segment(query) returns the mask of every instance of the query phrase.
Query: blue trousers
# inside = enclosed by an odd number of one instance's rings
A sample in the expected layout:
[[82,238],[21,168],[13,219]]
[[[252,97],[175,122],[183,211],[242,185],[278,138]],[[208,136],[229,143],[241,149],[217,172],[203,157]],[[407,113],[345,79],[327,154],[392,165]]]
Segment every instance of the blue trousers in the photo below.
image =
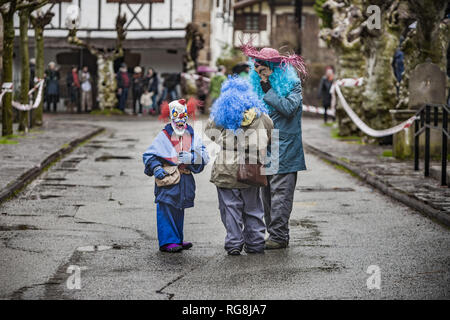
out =
[[157,203],[157,223],[158,235],[159,247],[163,246],[167,244],[182,244],[183,240],[184,214],[184,209],[178,209],[170,205],[163,203]]
[[124,88],[123,87],[122,92],[119,97],[119,108],[122,112],[123,111],[125,110],[126,104],[128,98],[128,94],[129,88]]

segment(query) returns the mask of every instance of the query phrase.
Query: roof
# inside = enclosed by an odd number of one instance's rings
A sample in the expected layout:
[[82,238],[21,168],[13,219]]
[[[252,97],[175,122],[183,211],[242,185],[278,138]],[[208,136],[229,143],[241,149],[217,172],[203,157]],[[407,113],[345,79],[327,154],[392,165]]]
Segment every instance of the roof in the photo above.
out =
[[[257,3],[265,1],[267,2],[269,0],[242,0],[240,1],[235,3],[233,7],[235,9],[243,8]],[[274,0],[272,4],[276,6],[279,5],[290,5],[294,6],[296,2],[286,0],[280,1]],[[307,0],[303,1],[303,6],[313,6],[315,2],[314,0]]]
[[232,7],[235,9],[237,9],[249,6],[249,5],[253,5],[253,4],[261,2],[263,0],[243,0],[238,2]]

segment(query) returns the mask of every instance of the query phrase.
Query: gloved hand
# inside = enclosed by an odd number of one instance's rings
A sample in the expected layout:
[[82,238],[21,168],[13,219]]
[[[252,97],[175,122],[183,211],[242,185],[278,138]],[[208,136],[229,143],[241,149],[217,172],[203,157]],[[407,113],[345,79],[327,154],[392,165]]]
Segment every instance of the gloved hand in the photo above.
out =
[[179,163],[188,164],[192,164],[193,157],[192,153],[184,151],[183,151],[179,153],[178,157]]
[[269,80],[265,81],[261,81],[261,83],[260,81],[261,87],[264,93],[266,93],[272,88]]
[[153,173],[155,177],[156,178],[161,180],[162,179],[167,175],[167,172],[161,167],[159,166],[155,168]]

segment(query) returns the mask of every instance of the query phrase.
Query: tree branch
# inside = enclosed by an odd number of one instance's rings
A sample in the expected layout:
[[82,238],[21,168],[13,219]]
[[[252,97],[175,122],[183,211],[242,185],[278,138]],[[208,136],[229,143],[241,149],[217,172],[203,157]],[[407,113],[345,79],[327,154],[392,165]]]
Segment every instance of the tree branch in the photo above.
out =
[[48,0],[35,0],[28,2],[22,1],[17,5],[16,10],[20,11],[23,10],[29,9],[32,11],[33,11],[47,4],[48,2]]

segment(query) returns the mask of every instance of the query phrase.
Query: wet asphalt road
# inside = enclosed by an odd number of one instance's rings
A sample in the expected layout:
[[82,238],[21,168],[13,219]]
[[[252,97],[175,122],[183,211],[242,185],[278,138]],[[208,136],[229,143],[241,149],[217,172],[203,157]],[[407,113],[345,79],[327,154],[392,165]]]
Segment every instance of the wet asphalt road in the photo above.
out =
[[[156,224],[156,208],[153,202],[153,180],[144,175],[141,155],[162,127],[158,121],[104,121],[95,123],[107,127],[106,132],[93,138],[56,164],[30,185],[15,199],[0,206],[0,299],[286,299],[384,299],[389,298],[450,299],[450,234],[449,230],[379,193],[350,175],[331,166],[311,155],[307,155],[308,171],[299,174],[291,225],[291,241],[289,249],[268,252],[264,255],[227,256],[223,248],[225,232],[220,220],[215,187],[209,183],[210,166],[201,174],[196,176],[197,186],[196,208],[186,210],[185,239],[194,242],[194,249],[173,255],[160,253],[157,249]],[[366,269],[373,264],[381,269],[381,289],[368,290]],[[68,266],[81,267],[81,289],[67,289]],[[89,252],[76,250],[81,247],[90,245],[109,246],[109,250]]]

